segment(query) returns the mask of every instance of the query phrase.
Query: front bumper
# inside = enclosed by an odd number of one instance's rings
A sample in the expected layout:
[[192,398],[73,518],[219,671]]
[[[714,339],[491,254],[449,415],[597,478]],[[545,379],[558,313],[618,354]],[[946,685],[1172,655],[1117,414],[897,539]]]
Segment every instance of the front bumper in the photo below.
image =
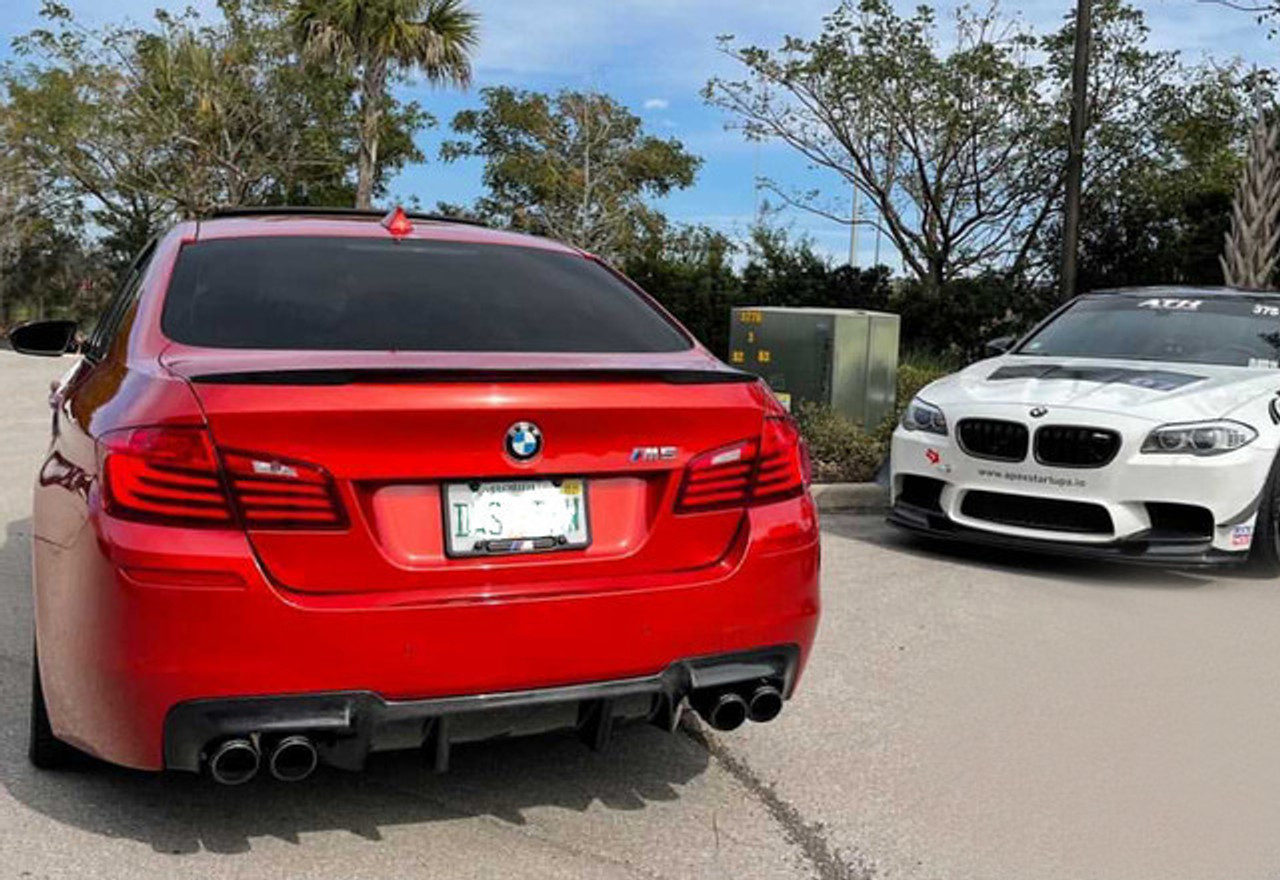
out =
[[892,524],[934,538],[1003,549],[1167,567],[1205,568],[1238,565],[1247,560],[1248,551],[1226,551],[1215,548],[1210,541],[1153,540],[1143,535],[1106,543],[1084,543],[1042,539],[1004,534],[965,526],[955,522],[942,513],[899,502],[892,508],[887,520]]
[[647,720],[673,732],[686,698],[696,691],[744,688],[765,680],[780,686],[785,697],[792,693],[798,672],[800,650],[794,644],[739,653],[681,660],[654,675],[553,688],[419,700],[390,701],[370,691],[188,701],[174,707],[166,717],[164,738],[165,768],[198,772],[212,744],[229,737],[303,734],[315,741],[322,763],[350,770],[361,769],[369,752],[426,748],[439,772],[447,769],[450,749],[453,744],[574,728],[596,749],[604,746],[615,723]]
[[[1240,450],[1214,457],[1144,454],[1138,450],[1154,422],[1129,416],[1057,409],[1054,414],[1058,423],[1102,427],[1117,431],[1123,440],[1116,456],[1103,467],[1044,466],[1030,451],[1022,461],[996,461],[972,456],[960,447],[953,433],[945,436],[899,428],[893,436],[891,452],[893,523],[942,536],[1006,547],[1023,547],[1077,555],[1181,565],[1229,563],[1243,559],[1250,548],[1260,500],[1277,450],[1262,439]],[[998,505],[1023,501],[1086,508],[1110,524],[1102,529],[1063,521],[1061,528],[1041,522],[1021,522]],[[947,415],[955,421],[974,416],[1020,422],[1033,432],[1039,426],[1022,407],[987,405]],[[1183,534],[1171,534],[1153,511],[1173,505],[1203,518],[1205,526]],[[931,505],[913,504],[905,482],[914,476],[942,486]],[[965,504],[970,493],[982,493],[984,503]]]

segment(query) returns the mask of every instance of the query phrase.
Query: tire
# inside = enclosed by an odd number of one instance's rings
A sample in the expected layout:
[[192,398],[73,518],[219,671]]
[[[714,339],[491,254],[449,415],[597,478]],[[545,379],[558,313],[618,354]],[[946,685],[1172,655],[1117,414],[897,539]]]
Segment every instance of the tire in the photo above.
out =
[[37,654],[33,648],[32,657],[32,675],[28,753],[30,762],[37,768],[48,770],[64,768],[75,762],[79,755],[76,750],[55,736],[50,724],[44,697]]
[[1263,489],[1253,535],[1253,541],[1248,564],[1258,574],[1273,577],[1280,575],[1280,455],[1272,466]]

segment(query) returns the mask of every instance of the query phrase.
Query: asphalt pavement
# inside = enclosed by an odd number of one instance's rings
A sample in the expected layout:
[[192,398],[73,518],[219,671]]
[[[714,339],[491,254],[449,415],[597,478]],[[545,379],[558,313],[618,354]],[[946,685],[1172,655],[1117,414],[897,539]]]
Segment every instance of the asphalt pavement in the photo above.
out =
[[296,786],[265,779],[231,790],[185,774],[145,774],[97,764],[58,773],[35,772],[24,759],[30,658],[30,486],[48,438],[48,383],[70,364],[0,352],[0,514],[6,523],[0,558],[0,817],[0,878],[625,878],[1073,878],[1259,878],[1280,878],[1280,583],[1246,577],[1159,572],[932,546],[891,530],[874,516],[827,516],[824,520],[824,620],[802,691],[776,722],[721,735],[693,722],[673,736],[645,726],[623,730],[603,755],[565,735],[458,747],[450,773],[437,777],[413,754],[375,756],[362,775],[326,770]]

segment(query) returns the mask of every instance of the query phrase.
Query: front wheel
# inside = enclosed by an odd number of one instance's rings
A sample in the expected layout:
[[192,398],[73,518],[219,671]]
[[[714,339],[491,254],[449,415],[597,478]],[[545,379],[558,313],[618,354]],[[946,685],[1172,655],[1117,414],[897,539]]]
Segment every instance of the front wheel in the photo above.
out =
[[78,754],[75,749],[56,737],[49,722],[39,668],[37,651],[33,647],[32,658],[32,674],[28,755],[32,764],[41,769],[56,769],[65,767],[72,763]]
[[1268,576],[1280,576],[1280,455],[1272,466],[1263,488],[1254,530],[1253,539],[1249,560],[1250,566],[1259,573]]

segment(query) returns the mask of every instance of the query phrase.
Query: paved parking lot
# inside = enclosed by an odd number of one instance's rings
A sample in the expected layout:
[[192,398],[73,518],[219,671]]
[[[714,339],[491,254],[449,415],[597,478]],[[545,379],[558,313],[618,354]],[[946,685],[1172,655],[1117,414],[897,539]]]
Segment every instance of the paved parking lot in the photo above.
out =
[[364,775],[325,771],[294,787],[265,780],[226,790],[194,777],[147,775],[101,766],[54,774],[37,774],[24,761],[30,640],[29,485],[45,441],[47,384],[66,364],[0,353],[0,514],[5,520],[0,573],[0,877],[421,878],[517,877],[768,878],[1280,878],[1280,584],[1247,578],[1175,574],[931,548],[891,531],[873,517],[829,517],[824,524],[824,622],[803,691],[777,722],[721,736],[695,725],[673,737],[645,727],[624,731],[605,755],[594,755],[567,736],[458,748],[450,775],[434,776],[413,755],[379,756]]

